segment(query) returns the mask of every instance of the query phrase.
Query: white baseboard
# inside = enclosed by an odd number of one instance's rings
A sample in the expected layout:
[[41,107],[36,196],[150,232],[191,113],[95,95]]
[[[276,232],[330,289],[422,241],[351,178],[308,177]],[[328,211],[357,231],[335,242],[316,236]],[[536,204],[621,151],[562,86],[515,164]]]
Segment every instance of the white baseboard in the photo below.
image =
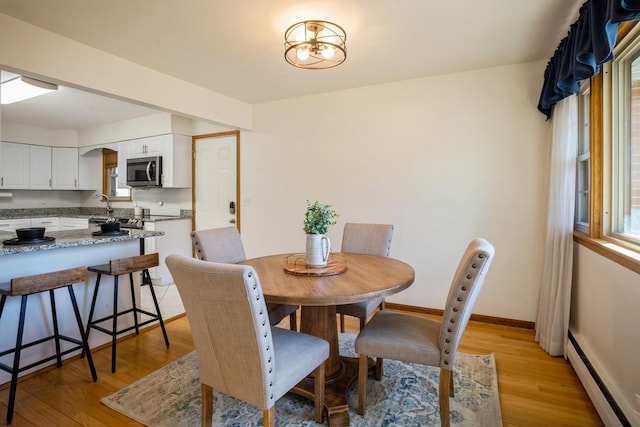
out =
[[611,407],[609,403],[590,373],[572,343],[569,340],[567,351],[567,357],[572,366],[595,407],[605,426],[610,427],[622,427],[620,421]]

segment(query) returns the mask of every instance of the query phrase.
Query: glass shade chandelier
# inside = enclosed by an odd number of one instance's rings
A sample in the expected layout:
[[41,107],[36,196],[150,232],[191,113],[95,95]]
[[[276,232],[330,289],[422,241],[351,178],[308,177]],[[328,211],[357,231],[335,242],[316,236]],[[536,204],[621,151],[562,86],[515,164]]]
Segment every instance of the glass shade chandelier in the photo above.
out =
[[336,24],[326,21],[310,20],[296,23],[288,28],[285,33],[285,58],[288,63],[298,68],[313,69],[324,69],[334,67],[344,62],[346,58],[346,34],[343,28]]

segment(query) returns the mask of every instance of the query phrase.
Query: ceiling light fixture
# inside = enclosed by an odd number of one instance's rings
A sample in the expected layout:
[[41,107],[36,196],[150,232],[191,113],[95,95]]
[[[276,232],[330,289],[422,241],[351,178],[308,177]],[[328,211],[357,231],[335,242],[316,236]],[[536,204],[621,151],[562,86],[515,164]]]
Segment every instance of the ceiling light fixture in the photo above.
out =
[[52,91],[58,90],[58,85],[46,82],[23,76],[19,76],[15,78],[2,83],[0,89],[0,104],[9,104],[39,96]]
[[285,33],[285,58],[288,63],[298,68],[313,69],[324,69],[334,67],[344,62],[346,58],[346,32],[338,25],[327,21],[312,20],[299,22],[289,27]]

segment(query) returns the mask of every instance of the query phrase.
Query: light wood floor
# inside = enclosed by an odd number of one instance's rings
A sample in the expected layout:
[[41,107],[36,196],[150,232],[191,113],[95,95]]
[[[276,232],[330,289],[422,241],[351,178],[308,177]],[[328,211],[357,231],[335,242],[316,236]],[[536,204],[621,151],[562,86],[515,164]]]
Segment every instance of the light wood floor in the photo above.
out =
[[[187,317],[182,317],[168,323],[167,328],[171,344],[171,349],[165,349],[160,329],[151,327],[137,337],[125,339],[118,344],[118,361],[116,374],[110,373],[110,346],[93,352],[94,359],[98,373],[98,382],[92,383],[86,360],[75,358],[64,362],[62,368],[48,368],[19,382],[12,426],[136,426],[141,425],[100,404],[100,398],[111,394],[193,350],[193,346]],[[569,363],[563,359],[550,357],[535,343],[533,330],[470,322],[459,349],[468,353],[485,354],[493,352],[496,358],[503,426],[599,426],[603,425]],[[0,425],[5,425],[8,385],[0,389]],[[346,327],[357,332],[357,323],[349,321]]]

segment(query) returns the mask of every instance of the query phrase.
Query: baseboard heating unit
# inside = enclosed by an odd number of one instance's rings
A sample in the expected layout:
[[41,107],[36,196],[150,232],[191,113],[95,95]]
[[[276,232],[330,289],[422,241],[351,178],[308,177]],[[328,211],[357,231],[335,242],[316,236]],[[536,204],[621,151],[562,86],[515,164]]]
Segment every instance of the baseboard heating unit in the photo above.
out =
[[580,347],[571,333],[569,331],[569,342],[567,352],[568,359],[579,378],[582,384],[594,405],[605,426],[610,427],[632,427],[632,425],[618,405]]

